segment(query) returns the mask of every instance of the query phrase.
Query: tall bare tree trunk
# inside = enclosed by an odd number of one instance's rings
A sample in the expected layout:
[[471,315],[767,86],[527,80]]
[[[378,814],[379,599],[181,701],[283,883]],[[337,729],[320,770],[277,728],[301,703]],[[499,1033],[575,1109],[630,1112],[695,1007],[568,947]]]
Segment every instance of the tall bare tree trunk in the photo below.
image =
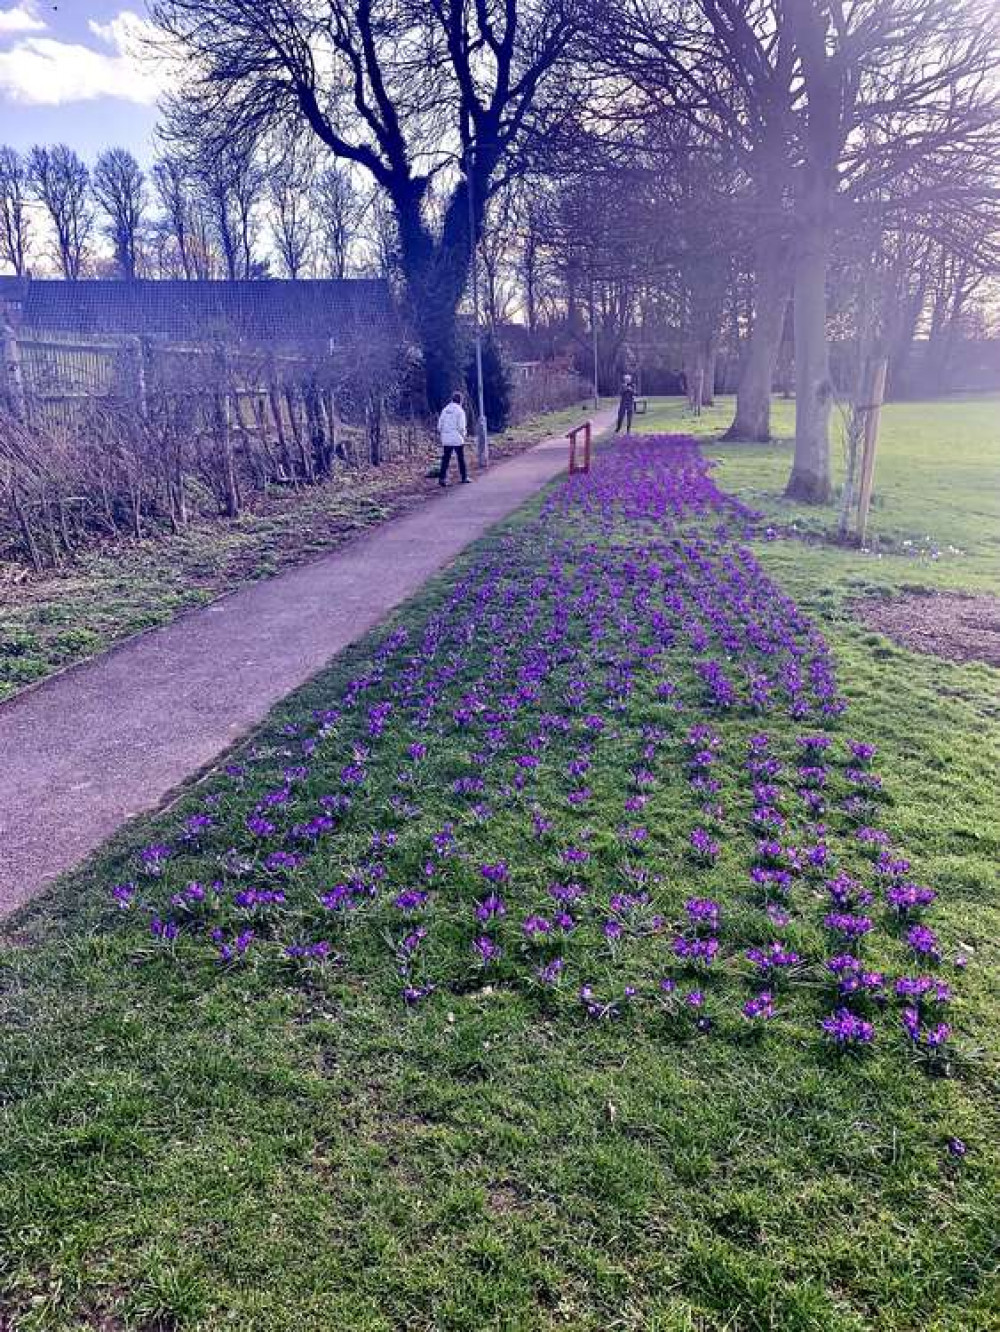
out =
[[826,201],[821,185],[815,187],[800,220],[796,242],[794,303],[796,399],[796,431],[793,469],[785,491],[786,496],[817,504],[829,502],[831,494],[829,423],[832,403],[827,326],[827,298],[826,287],[831,241]]
[[789,245],[783,236],[764,233],[757,242],[753,324],[747,355],[740,374],[735,418],[724,439],[766,442],[771,439],[771,401],[774,374],[780,349],[790,290]]

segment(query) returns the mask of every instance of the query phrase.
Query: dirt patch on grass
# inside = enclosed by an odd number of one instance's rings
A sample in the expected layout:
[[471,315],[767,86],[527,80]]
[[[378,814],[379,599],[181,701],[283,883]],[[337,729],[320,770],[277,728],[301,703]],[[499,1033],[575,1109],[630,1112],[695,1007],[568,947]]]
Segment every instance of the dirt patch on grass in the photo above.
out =
[[941,593],[931,594],[917,593],[890,599],[867,599],[854,604],[855,615],[866,625],[906,647],[957,662],[982,662],[1000,668],[1000,598]]

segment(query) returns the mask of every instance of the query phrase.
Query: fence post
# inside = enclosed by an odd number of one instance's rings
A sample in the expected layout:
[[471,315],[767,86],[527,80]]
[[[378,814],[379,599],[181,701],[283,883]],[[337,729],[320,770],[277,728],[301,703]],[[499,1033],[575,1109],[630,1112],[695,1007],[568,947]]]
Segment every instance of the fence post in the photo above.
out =
[[591,452],[592,426],[589,420],[585,423],[584,430],[584,472],[589,474],[591,466]]
[[145,354],[142,340],[139,336],[128,335],[123,340],[119,357],[117,374],[119,387],[123,397],[134,407],[141,418],[145,419],[147,415],[147,397],[145,363]]
[[14,328],[6,317],[0,323],[0,340],[2,340],[2,351],[4,375],[6,390],[14,417],[22,423],[27,422],[27,405],[18,342]]

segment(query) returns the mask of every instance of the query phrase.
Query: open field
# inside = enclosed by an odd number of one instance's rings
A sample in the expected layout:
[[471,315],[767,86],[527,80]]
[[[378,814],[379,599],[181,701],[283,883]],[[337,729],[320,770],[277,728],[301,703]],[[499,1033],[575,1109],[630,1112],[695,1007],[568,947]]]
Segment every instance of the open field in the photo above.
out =
[[[875,585],[891,586],[907,581],[896,569],[910,568],[914,584],[996,592],[1000,586],[1000,396],[983,396],[932,402],[889,403],[883,411],[869,531],[873,555],[845,556]],[[732,399],[722,398],[696,420],[679,399],[651,400],[649,415],[636,418],[637,430],[681,430],[712,440],[711,457],[720,459],[717,481],[785,526],[812,537],[825,537],[836,530],[837,505],[818,509],[780,499],[790,470],[794,420],[794,401],[775,399],[773,424],[777,440],[769,445],[718,443],[718,437],[732,420]],[[834,414],[834,480],[838,490],[843,473],[842,419]],[[908,563],[880,568],[888,554],[904,556]]]
[[[760,573],[738,607],[724,588],[744,531],[741,513],[691,482],[661,484],[654,446],[612,446],[588,483],[550,494],[483,541],[388,627],[286,702],[257,737],[159,819],[134,828],[12,925],[1,959],[0,1316],[14,1329],[458,1330],[988,1332],[1000,1326],[996,1200],[999,1191],[1000,817],[994,781],[1000,752],[1000,671],[908,653],[855,622],[852,601],[909,587],[997,590],[1000,411],[996,402],[891,407],[886,416],[874,515],[882,556],[837,548],[820,539],[831,513],[793,510],[777,497],[788,470],[788,446],[708,446],[717,484],[763,510],[780,535],[752,542]],[[837,1001],[825,954],[854,951],[887,981],[855,1010],[876,1028],[872,1048],[836,1051],[819,1025]],[[946,1059],[904,1038],[892,978],[922,971],[952,987]],[[927,916],[941,960],[914,953],[883,899],[902,873],[939,894]],[[771,763],[779,839],[797,844],[790,887],[749,870],[787,862],[760,851],[758,761]],[[840,872],[856,877],[845,911],[873,920],[860,945],[836,941],[826,883]],[[912,868],[879,873],[855,832],[862,813]],[[775,670],[787,657],[744,638],[752,624],[802,648],[805,684]],[[783,977],[746,957],[778,940],[798,957]],[[872,743],[884,793],[869,797],[868,759],[851,762],[848,739]],[[836,689],[826,693],[825,653],[780,592],[812,618],[831,649]],[[692,423],[671,403],[646,417],[643,428],[676,431]],[[716,938],[720,956],[707,966],[676,948]],[[767,985],[775,1019],[743,1016]],[[716,902],[722,926],[693,910],[689,900]],[[801,735],[829,736],[830,749],[802,750]],[[698,826],[718,852],[691,847]],[[768,676],[753,712],[746,689]],[[553,882],[583,889],[552,899]]]
[[[195,518],[183,533],[109,544],[84,553],[58,573],[34,577],[21,565],[0,563],[0,700],[68,665],[99,653],[121,639],[171,620],[179,613],[336,547],[362,531],[402,513],[437,494],[425,475],[433,457],[422,453],[412,459],[388,463],[379,468],[345,470],[324,484],[299,490],[275,489],[234,520]],[[577,408],[536,417],[494,439],[494,455],[498,460],[572,424],[582,414]],[[474,447],[469,449],[470,463],[475,472]]]

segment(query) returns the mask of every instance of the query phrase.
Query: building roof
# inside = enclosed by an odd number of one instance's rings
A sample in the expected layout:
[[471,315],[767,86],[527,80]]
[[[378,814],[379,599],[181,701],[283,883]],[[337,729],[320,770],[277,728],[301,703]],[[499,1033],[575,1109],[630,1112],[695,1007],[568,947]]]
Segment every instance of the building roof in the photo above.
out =
[[388,284],[381,279],[307,280],[81,280],[77,281],[0,277],[0,305],[12,308],[19,324],[26,329],[81,335],[132,334],[179,343],[213,340],[283,343],[342,341],[378,331],[396,333],[394,308]]

